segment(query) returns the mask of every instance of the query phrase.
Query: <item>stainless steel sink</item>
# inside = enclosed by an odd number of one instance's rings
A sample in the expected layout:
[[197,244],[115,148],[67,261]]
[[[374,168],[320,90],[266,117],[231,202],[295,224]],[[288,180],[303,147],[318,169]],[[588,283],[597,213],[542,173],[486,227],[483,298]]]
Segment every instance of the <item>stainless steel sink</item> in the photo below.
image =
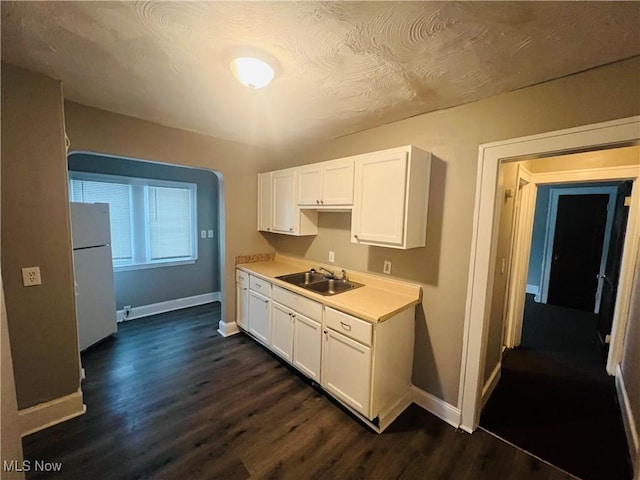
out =
[[364,286],[363,284],[349,281],[330,278],[313,270],[301,272],[285,275],[275,277],[286,282],[315,292],[325,296],[335,295],[347,291]]
[[332,279],[327,279],[320,281],[303,286],[306,288],[322,295],[329,296],[337,294],[357,288],[362,287],[363,285],[355,282]]
[[324,280],[326,278],[323,274],[313,271],[307,271],[305,272],[301,272],[275,277],[278,279],[285,281],[294,285],[301,286],[307,285],[311,283]]

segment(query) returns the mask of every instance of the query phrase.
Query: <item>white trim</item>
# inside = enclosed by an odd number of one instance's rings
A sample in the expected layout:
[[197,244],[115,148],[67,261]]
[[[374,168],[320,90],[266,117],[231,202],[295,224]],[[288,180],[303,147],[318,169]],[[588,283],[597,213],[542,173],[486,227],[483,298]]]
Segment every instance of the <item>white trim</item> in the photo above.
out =
[[413,403],[413,391],[410,389],[394,404],[389,407],[378,415],[378,425],[379,433],[381,433],[407,408]]
[[460,423],[461,413],[459,409],[427,392],[414,385],[411,386],[413,402],[417,405],[441,419],[455,428],[460,428]]
[[123,310],[116,310],[117,322],[127,321],[152,315],[205,304],[220,301],[220,292],[209,293],[165,301],[147,305],[139,306],[131,308],[131,313],[127,319],[124,319]]
[[240,333],[240,331],[235,321],[230,322],[226,322],[220,319],[219,324],[217,331],[222,337],[228,337]]
[[18,411],[21,433],[23,437],[57,424],[84,414],[86,411],[86,407],[83,403],[82,391],[79,388],[77,392]]
[[527,284],[526,287],[526,292],[527,294],[531,294],[538,295],[539,293],[539,286],[530,284]]
[[489,378],[485,383],[482,390],[482,407],[483,409],[498,384],[501,377],[501,362],[498,362],[494,368]]
[[[541,303],[547,304],[548,298],[552,255],[555,238],[555,233],[559,201],[561,196],[566,195],[608,194],[609,198],[606,217],[600,265],[598,273],[602,276],[606,267],[606,262],[614,216],[615,202],[617,191],[617,187],[583,187],[571,188],[559,186],[550,190],[550,196],[549,207],[545,232],[545,243],[543,253],[543,261],[540,286]],[[601,277],[597,284],[596,299],[594,313],[599,313],[602,285],[603,281]]]
[[533,229],[535,207],[537,194],[537,189],[532,182],[532,174],[521,165],[518,165],[518,193],[514,207],[515,217],[513,223],[510,257],[510,265],[507,280],[507,291],[505,297],[505,306],[503,344],[512,349],[521,344],[522,325],[526,298],[525,287],[529,269],[529,262]]
[[[625,429],[630,456],[635,463],[640,452],[640,441],[637,429],[633,410],[631,408],[628,394],[625,385],[620,365],[616,366],[615,382],[617,394],[621,410],[623,422]],[[640,469],[640,465],[636,464],[634,466],[636,470]]]
[[[627,145],[632,142],[640,141],[640,116],[628,118],[487,144],[479,145],[479,151],[472,238],[466,302],[458,404],[461,409],[461,427],[467,431],[476,430],[479,420],[482,386],[487,344],[490,297],[493,286],[493,272],[490,266],[496,250],[495,239],[497,232],[494,223],[496,187],[499,163],[502,159],[534,157],[542,154],[559,155],[587,149],[596,149],[601,146]],[[635,265],[630,256],[637,250],[639,223],[633,201],[640,203],[639,188],[634,188],[634,195],[627,228],[619,290],[614,317],[614,323],[619,319],[613,330],[612,336],[618,331],[619,347],[612,342],[609,361],[622,354],[622,343],[628,310],[630,304],[631,278],[630,265]],[[584,181],[580,172],[576,172],[576,181]]]

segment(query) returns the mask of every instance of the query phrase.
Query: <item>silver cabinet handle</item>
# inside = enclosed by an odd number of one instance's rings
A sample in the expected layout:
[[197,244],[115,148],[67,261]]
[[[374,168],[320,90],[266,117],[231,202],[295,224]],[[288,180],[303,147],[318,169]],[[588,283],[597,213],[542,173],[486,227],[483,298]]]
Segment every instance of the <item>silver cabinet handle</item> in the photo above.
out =
[[358,235],[355,234],[353,235],[355,239],[358,239]]
[[318,200],[316,200],[316,204],[319,204],[321,202]]
[[293,227],[291,227],[290,226],[289,231],[293,231]]
[[340,321],[340,323],[344,330],[350,331],[352,327],[348,324],[344,322]]

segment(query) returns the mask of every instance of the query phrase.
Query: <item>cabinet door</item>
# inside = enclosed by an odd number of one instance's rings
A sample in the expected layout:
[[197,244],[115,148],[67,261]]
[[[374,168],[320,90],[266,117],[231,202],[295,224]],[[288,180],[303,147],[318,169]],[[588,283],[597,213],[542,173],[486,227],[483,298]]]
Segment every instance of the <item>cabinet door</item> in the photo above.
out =
[[295,314],[294,351],[293,362],[295,366],[311,379],[320,382],[321,353],[322,336],[321,331],[321,324],[298,313]]
[[315,206],[319,205],[322,198],[322,168],[320,164],[315,164],[298,168],[297,205]]
[[249,328],[248,317],[249,300],[249,296],[248,287],[237,282],[236,289],[236,323],[241,327],[246,330]]
[[267,345],[269,344],[270,320],[270,299],[263,296],[249,289],[249,332],[255,336],[260,341]]
[[323,164],[322,187],[322,196],[321,201],[322,205],[353,205],[354,175],[354,159],[349,159],[326,162]]
[[328,328],[325,327],[322,354],[322,386],[328,391],[364,415],[369,417],[371,382],[371,349]]
[[290,363],[292,363],[293,359],[294,327],[294,315],[291,310],[273,301],[272,305],[271,330],[270,345],[272,350]]
[[355,159],[355,168],[354,203],[352,217],[352,242],[367,242],[383,245],[403,245],[404,234],[407,170],[407,151],[392,153],[368,155]]
[[271,226],[272,218],[272,173],[270,172],[258,174],[258,231],[271,231],[272,225]]
[[289,233],[294,231],[294,172],[290,170],[284,171],[274,172],[272,176],[272,196],[273,200],[272,207],[272,230],[276,231]]

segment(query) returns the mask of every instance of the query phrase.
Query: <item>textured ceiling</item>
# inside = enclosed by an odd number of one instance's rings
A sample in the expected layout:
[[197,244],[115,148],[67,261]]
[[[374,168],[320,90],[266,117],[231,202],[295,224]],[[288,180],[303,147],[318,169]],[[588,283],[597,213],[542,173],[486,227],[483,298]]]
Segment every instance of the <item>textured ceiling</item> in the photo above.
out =
[[[275,146],[328,139],[422,113],[456,105],[513,90],[640,54],[640,2],[141,2],[2,2],[2,60],[63,80],[65,97],[80,103],[164,124],[241,142]],[[277,61],[275,82],[261,90],[248,90],[235,81],[228,67],[228,60],[239,47],[259,48]]]

